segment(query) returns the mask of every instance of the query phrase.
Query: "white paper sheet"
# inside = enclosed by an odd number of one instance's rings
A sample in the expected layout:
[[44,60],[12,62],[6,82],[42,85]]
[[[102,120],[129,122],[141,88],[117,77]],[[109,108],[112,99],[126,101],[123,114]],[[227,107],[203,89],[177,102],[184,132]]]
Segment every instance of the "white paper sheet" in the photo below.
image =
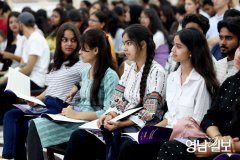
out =
[[73,119],[60,115],[49,114],[45,114],[47,115],[53,119],[53,120],[58,121],[66,122],[79,123],[85,123],[85,121],[81,120]]
[[31,97],[30,90],[30,78],[27,76],[18,71],[11,68],[9,68],[9,75],[8,82],[6,87],[5,92],[11,92],[15,94],[18,97],[32,102],[45,106],[45,104],[41,101],[38,99]]
[[137,133],[121,133],[123,134],[122,137],[125,137],[124,135],[128,135],[126,137],[129,137],[133,140],[138,142],[138,138],[139,132],[135,132]]
[[85,124],[84,124],[80,126],[79,125],[79,129],[93,130],[98,131],[99,130],[100,132],[100,130],[97,125],[97,121],[100,119],[95,119],[97,120],[94,120]]
[[144,107],[140,107],[138,108],[129,110],[118,116],[112,119],[113,120],[110,120],[115,122],[128,116],[134,113],[135,112],[136,112]]
[[[99,131],[97,130],[101,131],[100,130],[97,125],[97,122],[99,119],[92,121],[80,126],[79,125],[79,129],[94,130]],[[126,117],[139,110],[143,108],[144,107],[140,107],[140,108],[129,110],[120,115],[116,117],[109,121],[113,121],[115,122]]]

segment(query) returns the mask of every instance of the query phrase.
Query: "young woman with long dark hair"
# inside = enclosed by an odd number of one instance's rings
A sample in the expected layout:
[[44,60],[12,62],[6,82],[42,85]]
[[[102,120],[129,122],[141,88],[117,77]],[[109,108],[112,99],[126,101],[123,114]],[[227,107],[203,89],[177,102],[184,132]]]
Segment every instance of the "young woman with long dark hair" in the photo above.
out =
[[80,12],[78,10],[72,9],[73,10],[69,11],[68,16],[67,15],[68,22],[75,24],[75,25],[79,30],[81,34],[83,34],[88,25],[87,18]]
[[163,25],[168,32],[168,35],[173,35],[177,29],[178,25],[177,20],[176,20],[174,12],[170,5],[163,5],[165,6],[161,6],[160,11],[160,17],[163,24]]
[[122,34],[124,31],[124,25],[120,20],[116,13],[112,11],[103,11],[107,14],[108,18],[107,30],[109,34],[112,38],[116,55],[116,59],[118,60],[118,65],[120,65],[122,63],[124,55],[124,53],[122,49],[123,47],[122,38]]
[[[76,81],[80,82],[82,77],[81,75],[84,68],[88,67],[88,65],[79,60],[78,50],[80,49],[79,43],[80,35],[79,30],[73,24],[69,23],[64,23],[59,29],[57,36],[57,41],[55,54],[53,60],[50,64],[48,69],[48,73],[46,76],[46,90],[36,98],[44,102],[48,109],[47,113],[56,114],[61,113],[62,109],[66,107],[71,104],[73,105],[78,103],[80,99],[80,94],[76,95],[72,101],[63,102],[66,95],[74,85]],[[7,159],[26,160],[26,150],[25,146],[28,128],[28,123],[31,119],[36,118],[35,116],[30,118],[24,116],[24,113],[19,109],[8,111],[4,116],[4,139],[3,154],[3,158]],[[33,109],[37,104],[31,102],[27,102]]]
[[[201,123],[201,127],[205,133],[207,133],[213,140],[217,142],[213,145],[210,141],[206,146],[206,152],[199,152],[198,147],[194,153],[189,153],[186,151],[187,147],[176,141],[172,141],[168,142],[162,146],[161,151],[159,154],[159,159],[174,159],[174,157],[170,155],[168,151],[169,151],[168,147],[179,145],[178,151],[173,148],[172,153],[176,156],[182,159],[187,160],[198,159],[203,159],[212,160],[218,155],[224,152],[222,147],[218,150],[218,146],[224,146],[231,145],[227,147],[228,153],[240,153],[240,144],[239,140],[240,136],[240,128],[239,130],[240,121],[240,71],[239,72],[225,80],[220,87],[216,98],[212,104],[211,108],[207,112],[204,117]],[[235,67],[240,70],[240,47],[239,46],[235,52],[234,63]],[[239,18],[235,20],[233,20],[232,25],[234,29],[238,31],[238,36],[240,36]],[[213,147],[215,147],[215,151],[212,152]],[[163,153],[168,152],[168,154]],[[221,143],[224,142],[225,144]]]
[[[172,49],[173,55],[173,60],[179,63],[176,68],[176,71],[171,73],[168,77],[167,81],[166,98],[168,109],[164,116],[164,119],[159,123],[156,126],[171,128],[173,128],[178,121],[182,119],[188,119],[189,115],[197,121],[201,122],[208,109],[210,108],[211,102],[215,99],[218,90],[219,84],[216,78],[216,74],[214,70],[211,53],[210,53],[205,36],[196,28],[187,28],[189,29],[184,29],[176,34],[174,40],[174,45]],[[129,140],[123,144],[120,153],[119,160],[137,160],[144,159],[155,160],[163,142],[157,142],[144,144],[140,144],[140,145],[136,142]],[[158,159],[167,159],[161,157]],[[165,154],[164,152],[161,153]]]
[[91,6],[89,10],[89,16],[91,16],[94,12],[103,11],[104,10],[104,6],[102,2],[101,1],[98,1],[94,2]]
[[208,14],[201,10],[202,5],[202,1],[196,0],[185,0],[185,9],[187,14],[200,14],[206,17],[206,18],[210,18],[210,16]]
[[153,39],[156,46],[155,55],[155,56],[154,60],[164,67],[165,67],[166,62],[170,51],[170,46],[169,48],[170,42],[168,38],[167,32],[160,21],[159,16],[158,18],[157,12],[153,9],[144,9],[141,14],[140,18],[139,19],[142,25],[148,28],[153,34]]
[[[73,106],[63,109],[61,114],[69,118],[85,120],[87,122],[97,119],[107,110],[109,106],[109,102],[119,80],[111,54],[110,49],[110,45],[105,34],[101,30],[95,29],[90,29],[84,33],[81,37],[80,42],[80,49],[79,53],[83,62],[91,64],[91,66],[86,68],[82,73],[81,86],[80,92],[81,98],[79,105],[81,109],[81,113],[73,110]],[[28,137],[28,142],[27,146],[28,152],[28,158],[32,160],[41,160],[42,156],[42,148],[64,143],[64,142],[68,142],[72,132],[78,128],[80,124],[66,123],[56,123],[43,118],[37,118],[30,123],[30,127]],[[77,95],[79,88],[75,86],[69,93],[64,100],[71,99]]]
[[[98,121],[98,126],[104,125],[107,131],[102,133],[104,137],[107,149],[107,154],[106,154],[104,145],[98,138],[84,130],[78,130],[73,133],[70,139],[65,156],[65,160],[87,159],[92,160],[97,158],[103,159],[111,153],[111,156],[116,158],[118,153],[117,152],[121,146],[121,144],[127,139],[121,138],[121,133],[126,132],[125,129],[132,132],[136,132],[146,124],[156,124],[163,118],[163,110],[165,95],[165,75],[163,67],[153,60],[155,53],[155,46],[152,34],[147,28],[139,24],[135,24],[125,29],[123,35],[124,51],[129,60],[137,62],[129,67],[124,73],[110,101],[109,109],[102,115]],[[108,121],[130,109],[136,108],[143,107],[142,110],[122,121],[115,122],[108,122]],[[95,155],[91,154],[92,150],[97,151]],[[115,144],[110,143],[113,138],[115,139]],[[114,137],[111,137],[113,131]],[[110,133],[109,137],[105,136]],[[110,152],[109,147],[112,149]]]
[[108,22],[108,18],[106,14],[102,11],[99,11],[92,13],[89,18],[88,21],[88,25],[89,25],[88,29],[99,29],[103,31],[106,35],[107,37],[108,35],[108,40],[110,44],[111,48],[112,57],[113,57],[115,61],[116,59],[116,55],[114,46],[111,36],[106,32],[107,30]]
[[8,22],[7,29],[7,45],[4,52],[1,53],[3,60],[3,65],[1,69],[1,71],[7,71],[9,67],[12,63],[12,60],[17,60],[19,63],[21,59],[21,57],[14,55],[16,49],[17,37],[19,37],[18,32],[19,34],[19,26],[13,21],[17,20],[18,17],[20,13],[16,12],[11,12],[8,17],[7,22]]
[[56,38],[58,30],[58,29],[61,25],[67,21],[67,14],[64,10],[60,8],[56,8],[55,10],[54,8],[51,18],[51,22],[52,28],[49,35],[46,38],[47,41],[50,49],[51,54],[52,53],[54,53],[56,48]]

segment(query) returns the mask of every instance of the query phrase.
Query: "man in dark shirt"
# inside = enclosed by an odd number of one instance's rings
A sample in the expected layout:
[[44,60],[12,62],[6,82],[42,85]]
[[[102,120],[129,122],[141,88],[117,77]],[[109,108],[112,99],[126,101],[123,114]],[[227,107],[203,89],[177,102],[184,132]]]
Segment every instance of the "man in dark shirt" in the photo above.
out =
[[3,15],[3,3],[4,2],[0,1],[0,30],[2,30],[7,38],[7,20],[3,18],[2,13]]
[[[220,45],[219,47],[219,42],[213,46],[211,50],[211,52],[217,61],[222,59],[226,57],[228,55],[225,55],[221,54]],[[239,11],[235,9],[229,9],[231,10],[227,10],[224,15],[223,20],[232,19],[232,18],[236,18],[240,17],[240,11]]]

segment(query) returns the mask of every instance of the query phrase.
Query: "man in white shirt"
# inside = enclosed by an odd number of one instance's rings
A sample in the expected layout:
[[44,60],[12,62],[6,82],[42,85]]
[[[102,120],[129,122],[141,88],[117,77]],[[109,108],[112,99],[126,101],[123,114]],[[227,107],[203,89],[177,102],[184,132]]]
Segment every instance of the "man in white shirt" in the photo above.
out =
[[219,22],[218,27],[220,41],[219,44],[221,52],[223,55],[227,55],[227,57],[216,62],[215,64],[215,68],[217,76],[217,78],[220,83],[220,85],[229,77],[235,74],[239,71],[235,66],[234,68],[234,58],[235,52],[238,48],[239,50],[240,43],[240,20],[238,19],[229,19],[227,20],[223,20]]
[[[43,36],[39,33],[35,32],[34,23],[35,25],[35,20],[34,16],[30,13],[26,12],[20,14],[16,22],[19,24],[19,33],[20,35],[24,35],[27,39],[27,40],[23,49],[22,60],[21,64],[19,65],[23,67],[18,71],[24,74],[29,76],[31,80],[31,90],[33,90],[40,89],[45,87],[45,77],[49,63],[50,59],[50,50],[48,46],[47,42]],[[1,79],[0,82],[0,122],[2,117],[6,112],[12,108],[11,105],[12,103],[16,103],[16,97],[14,97],[8,94],[4,93],[4,91],[6,87],[8,79],[7,78],[5,79]]]
[[211,48],[219,41],[217,27],[218,22],[222,20],[223,18],[223,16],[226,10],[228,10],[228,4],[229,0],[213,0],[215,10],[217,11],[217,14],[209,19],[210,27],[206,35],[206,36],[208,43],[209,47]]

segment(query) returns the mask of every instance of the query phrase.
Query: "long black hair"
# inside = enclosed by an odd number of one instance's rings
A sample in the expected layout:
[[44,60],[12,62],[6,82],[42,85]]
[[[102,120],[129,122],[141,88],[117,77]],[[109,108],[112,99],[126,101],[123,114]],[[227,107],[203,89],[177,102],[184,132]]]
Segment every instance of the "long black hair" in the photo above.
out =
[[43,31],[41,32],[43,32],[45,37],[49,34],[50,28],[51,30],[50,26],[47,21],[47,14],[46,10],[41,9],[37,11],[36,14],[37,16],[36,23],[39,29]]
[[80,41],[80,46],[81,50],[86,51],[85,45],[87,44],[90,49],[95,49],[93,48],[98,47],[98,54],[96,54],[97,58],[97,59],[94,66],[94,75],[93,77],[94,81],[91,88],[91,95],[90,102],[92,107],[94,108],[94,106],[98,105],[98,95],[100,87],[101,82],[103,77],[104,77],[106,71],[109,67],[115,71],[116,71],[115,64],[111,53],[111,49],[110,44],[104,32],[98,29],[90,29],[87,31],[81,36]]
[[108,20],[107,31],[110,32],[113,37],[114,38],[118,29],[121,28],[125,29],[123,28],[125,28],[121,21],[120,20],[118,16],[115,12],[111,11],[104,11],[108,17]]
[[134,41],[136,43],[138,50],[142,48],[141,46],[141,42],[144,41],[146,42],[147,46],[147,57],[143,71],[140,83],[140,100],[139,104],[134,108],[137,108],[143,106],[142,100],[143,100],[145,93],[147,83],[146,85],[147,78],[155,55],[155,44],[153,40],[153,35],[150,31],[150,30],[143,26],[139,24],[135,24],[126,28],[123,34],[124,35],[126,33],[130,40]]
[[57,8],[52,11],[54,11],[58,12],[60,16],[60,23],[58,27],[54,26],[53,25],[50,33],[51,34],[50,37],[53,38],[57,36],[58,29],[61,25],[67,21],[67,15],[66,11],[65,11],[61,8]]
[[106,31],[106,30],[108,23],[108,18],[106,14],[102,11],[98,11],[96,12],[95,12],[91,15],[94,15],[99,19],[100,23],[105,22],[105,24],[103,28],[101,29],[105,31]]
[[[201,32],[197,29],[194,27],[189,27],[191,28],[184,29],[178,32],[177,32],[175,36],[178,35],[182,43],[187,47],[190,52],[191,50],[191,62],[194,69],[204,78],[206,85],[208,91],[211,97],[212,101],[212,103],[217,94],[217,92],[219,88],[219,83],[216,77],[216,75],[213,64],[212,58],[212,54],[211,54],[205,37],[202,32]],[[176,68],[176,69],[181,65],[178,61]]]
[[139,24],[139,22],[138,18],[139,18],[141,13],[143,9],[144,8],[138,5],[131,5],[130,8],[130,15],[131,21],[130,19],[129,25],[134,24]]
[[160,20],[158,16],[156,11],[153,9],[144,9],[143,12],[148,18],[149,16],[150,22],[150,23],[148,27],[153,34],[155,34],[158,30],[162,32],[164,36],[164,37],[167,41],[169,45],[170,43],[170,41],[168,37],[166,29],[163,26],[163,25]]
[[167,21],[164,23],[163,24],[166,30],[167,29],[169,33],[173,23],[177,21],[175,17],[174,12],[170,5],[163,5],[165,6],[161,6],[160,9],[165,17],[167,18]]
[[67,30],[69,30],[73,31],[75,36],[77,40],[77,47],[73,52],[68,58],[69,62],[66,66],[70,66],[70,67],[74,65],[75,63],[79,61],[79,55],[78,53],[80,49],[79,42],[80,44],[80,33],[78,29],[74,24],[66,22],[67,23],[62,24],[59,28],[57,33],[56,42],[56,48],[53,59],[53,63],[50,64],[48,69],[48,73],[52,72],[50,71],[55,71],[61,68],[62,65],[65,60],[64,60],[63,56],[64,54],[61,48],[61,44],[63,36],[64,36],[64,32]]
[[7,22],[7,45],[5,51],[9,48],[16,37],[14,35],[12,31],[9,26],[9,19],[12,17],[16,17],[17,19],[20,13],[18,12],[11,12],[8,17]]
[[69,11],[67,18],[69,20],[77,22],[82,22],[82,24],[79,30],[82,35],[83,33],[87,27],[88,25],[87,18],[80,12],[78,10],[72,9],[73,10]]

